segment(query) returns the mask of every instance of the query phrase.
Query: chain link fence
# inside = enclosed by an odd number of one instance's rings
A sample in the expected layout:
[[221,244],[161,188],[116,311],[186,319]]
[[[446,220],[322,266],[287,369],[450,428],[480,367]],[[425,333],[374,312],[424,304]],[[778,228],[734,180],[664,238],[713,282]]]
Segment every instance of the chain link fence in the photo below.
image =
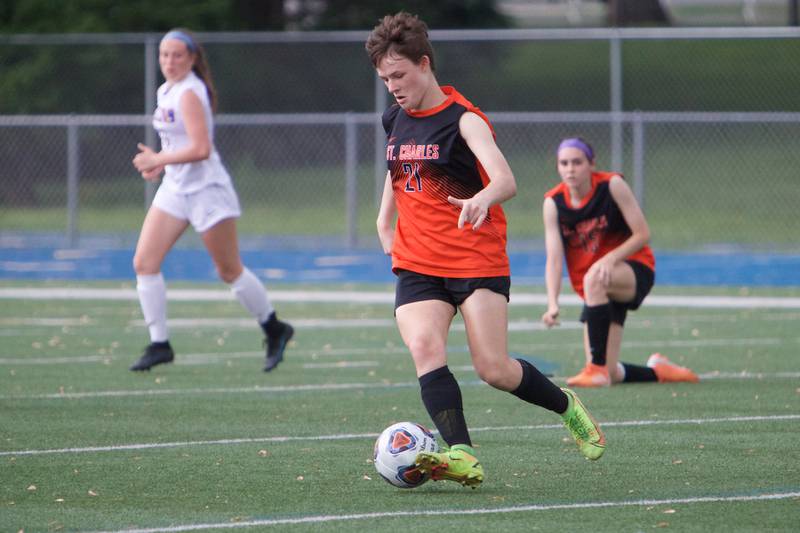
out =
[[[658,248],[688,249],[728,246],[797,251],[800,152],[795,148],[800,128],[800,101],[795,97],[800,75],[800,31],[790,28],[597,29],[569,30],[433,31],[438,80],[453,85],[488,113],[518,181],[519,195],[506,204],[512,247],[542,246],[541,202],[543,193],[557,182],[554,148],[562,136],[580,134],[595,144],[600,168],[623,171],[643,204]],[[277,244],[351,247],[376,245],[374,222],[385,173],[383,134],[378,117],[389,101],[362,48],[367,32],[201,34],[221,98],[215,141],[239,192],[244,210],[239,231]],[[152,194],[130,164],[138,142],[158,143],[149,122],[159,78],[156,59],[157,34],[0,36],[0,58],[4,66],[0,94],[0,236],[58,234],[68,246],[78,246],[84,237],[102,235],[134,241]]]

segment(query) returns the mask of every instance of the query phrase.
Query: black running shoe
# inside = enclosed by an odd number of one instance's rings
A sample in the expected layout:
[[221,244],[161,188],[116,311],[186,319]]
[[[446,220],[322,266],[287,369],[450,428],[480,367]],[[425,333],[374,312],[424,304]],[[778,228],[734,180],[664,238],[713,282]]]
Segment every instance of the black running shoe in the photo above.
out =
[[174,352],[168,342],[155,344],[155,343],[149,344],[145,349],[144,353],[138,361],[130,367],[130,371],[144,371],[149,370],[154,366],[161,364],[170,363],[174,360]]
[[265,372],[270,372],[283,360],[285,348],[289,341],[293,336],[294,331],[292,326],[287,323],[282,322],[278,322],[278,326],[274,328],[272,334],[268,334],[265,340],[266,348],[266,361],[264,369]]

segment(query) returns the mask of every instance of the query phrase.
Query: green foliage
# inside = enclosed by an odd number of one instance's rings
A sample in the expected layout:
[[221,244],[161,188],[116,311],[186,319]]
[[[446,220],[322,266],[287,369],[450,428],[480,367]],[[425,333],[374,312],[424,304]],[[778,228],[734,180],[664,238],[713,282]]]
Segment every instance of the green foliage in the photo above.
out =
[[[177,26],[188,27],[196,31],[233,31],[254,29],[282,29],[282,10],[273,9],[277,5],[282,5],[282,0],[269,0],[257,2],[238,0],[172,0],[167,7],[161,0],[138,0],[134,2],[121,2],[114,0],[76,0],[57,2],[46,0],[6,0],[0,14],[0,33],[84,33],[107,32],[162,32]],[[262,27],[256,28],[252,27],[253,21],[259,21]]]
[[800,111],[800,103],[790,88],[800,83],[800,62],[796,61],[800,54],[800,39],[757,39],[743,40],[656,40],[628,41],[623,44],[624,106],[625,110],[666,111]]
[[8,66],[0,80],[0,114],[77,113],[136,113],[143,111],[143,77],[144,61],[141,45],[71,45],[63,46],[51,45],[23,46],[0,46],[0,60]]
[[[46,0],[7,0],[0,6],[0,33],[83,33],[106,32],[162,32],[176,26],[188,27],[196,31],[282,30],[286,24],[283,0],[172,0],[167,7],[159,0],[139,0],[135,2],[121,2],[114,0],[76,0],[57,2]],[[494,0],[443,0],[433,3],[422,0],[401,1],[393,0],[329,0],[324,2],[320,13],[318,2],[298,1],[298,18],[304,20],[305,29],[369,29],[384,15],[403,10],[418,14],[433,28],[495,28],[508,27],[509,21],[496,10]],[[315,16],[307,17],[310,12],[315,12]]]
[[316,29],[338,30],[343,29],[372,29],[384,15],[405,11],[417,15],[424,20],[430,29],[498,28],[509,27],[510,21],[495,8],[496,0],[440,0],[436,2],[425,0],[328,0],[316,25]]
[[[662,111],[800,111],[800,100],[793,98],[800,76],[800,41],[786,39],[712,41],[626,41],[623,46],[623,105],[625,110]],[[485,42],[447,42],[434,42],[439,82],[454,85],[487,111],[603,111],[609,109],[609,53],[606,41]],[[252,113],[372,111],[375,106],[375,78],[361,42],[335,43],[205,43],[221,100],[221,112]],[[11,45],[0,41],[0,60],[6,67],[0,81],[0,114],[33,113],[142,113],[145,98],[143,45]]]

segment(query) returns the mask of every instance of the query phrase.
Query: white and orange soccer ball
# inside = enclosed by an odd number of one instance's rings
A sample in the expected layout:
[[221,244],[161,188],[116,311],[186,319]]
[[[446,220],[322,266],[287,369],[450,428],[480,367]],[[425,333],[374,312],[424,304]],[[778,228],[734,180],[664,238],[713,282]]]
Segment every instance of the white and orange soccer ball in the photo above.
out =
[[411,422],[400,422],[387,427],[376,440],[374,447],[374,462],[376,470],[388,483],[401,488],[415,488],[426,482],[430,478],[415,467],[415,458],[419,452],[439,452],[439,446],[435,436],[422,425]]

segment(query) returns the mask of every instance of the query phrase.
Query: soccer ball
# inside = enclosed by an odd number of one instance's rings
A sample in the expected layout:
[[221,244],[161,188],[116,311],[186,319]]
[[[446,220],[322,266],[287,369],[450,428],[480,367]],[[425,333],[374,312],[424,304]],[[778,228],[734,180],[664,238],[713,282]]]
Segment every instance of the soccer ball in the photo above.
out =
[[414,488],[420,486],[428,480],[428,476],[415,467],[415,456],[420,452],[439,452],[439,446],[434,435],[427,429],[421,425],[411,422],[400,422],[390,426],[383,431],[376,441],[374,447],[374,463],[377,471],[388,483],[401,488]]

